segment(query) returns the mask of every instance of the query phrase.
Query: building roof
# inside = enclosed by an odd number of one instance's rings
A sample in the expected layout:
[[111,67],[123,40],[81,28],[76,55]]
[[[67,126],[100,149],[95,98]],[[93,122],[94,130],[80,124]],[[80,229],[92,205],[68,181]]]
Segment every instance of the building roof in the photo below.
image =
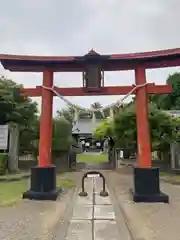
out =
[[41,72],[48,68],[55,72],[70,72],[74,71],[76,72],[80,72],[84,71],[86,61],[93,58],[96,62],[100,63],[102,70],[106,71],[127,70],[135,69],[138,64],[142,64],[146,68],[158,68],[165,67],[180,66],[180,48],[176,49],[164,50],[138,53],[120,54],[101,55],[96,52],[92,50],[83,56],[38,56],[18,55],[0,54],[0,60],[4,68],[13,71],[36,72]]
[[72,133],[73,134],[77,134],[81,135],[92,134],[95,127],[99,125],[102,121],[103,120],[98,120],[97,118],[95,122],[91,119],[81,119],[73,126]]

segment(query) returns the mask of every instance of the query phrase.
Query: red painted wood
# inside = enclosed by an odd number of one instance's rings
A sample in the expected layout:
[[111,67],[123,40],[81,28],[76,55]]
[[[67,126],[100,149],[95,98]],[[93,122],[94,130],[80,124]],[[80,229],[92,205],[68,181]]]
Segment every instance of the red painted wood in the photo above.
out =
[[[116,59],[120,60],[127,59],[140,59],[149,58],[166,56],[170,56],[180,54],[180,48],[176,48],[172,49],[160,50],[145,52],[132,53],[118,54],[109,54],[111,59]],[[22,55],[4,54],[0,54],[0,61],[3,60],[21,60],[34,61],[32,60],[39,61],[43,61],[66,60],[66,61],[75,59],[78,56],[42,56],[26,55]],[[87,54],[94,53],[100,54],[92,50],[87,53]]]
[[177,54],[180,54],[180,48],[177,48],[173,49],[160,50],[145,52],[134,53],[124,54],[112,54],[111,57],[113,59],[140,59],[149,58],[165,56],[169,56]]
[[[4,63],[7,61],[2,61],[4,68],[9,70],[13,72],[42,72],[47,68],[43,65],[38,66],[34,65],[30,66],[24,65],[15,65],[15,63]],[[115,60],[113,63],[109,62],[103,64],[102,70],[105,71],[116,71],[129,70],[133,70],[138,67],[136,61],[127,63],[119,63]],[[161,68],[168,67],[175,67],[180,66],[180,57],[179,59],[163,60],[159,60],[152,62],[142,62],[143,66],[147,69]],[[76,65],[74,61],[70,64],[63,64],[62,66],[60,63],[58,67],[53,67],[52,65],[51,70],[54,72],[83,72],[84,70],[84,64],[80,64]]]
[[[6,67],[4,66],[6,65],[2,65],[5,67],[5,69],[7,69],[13,72],[42,72],[46,70],[46,66],[45,68],[42,64],[42,66],[27,66],[21,65],[23,66],[13,65],[9,65]],[[51,70],[54,72],[82,72],[84,71],[84,67],[83,65],[75,66],[73,65],[75,64],[68,65],[70,64],[64,64],[62,67],[61,65],[58,67],[51,67]]]
[[[106,95],[124,95],[130,92],[134,87],[135,86],[116,86],[118,87],[112,86],[108,86],[102,88],[101,92],[84,92],[84,89],[82,88],[59,88],[55,87],[55,90],[60,94],[64,96],[79,96]],[[172,86],[170,85],[157,85],[149,83],[147,86],[147,92],[150,94],[163,94],[172,92]],[[34,97],[41,96],[42,87],[40,86],[39,86],[35,88],[25,88],[21,90],[23,96],[24,95]],[[135,90],[134,94],[136,92]],[[54,94],[53,94],[54,96],[56,95]]]
[[[141,88],[137,90],[136,95],[136,114],[137,130],[138,140],[137,138],[138,146],[138,157],[139,167],[146,168],[147,168],[151,167],[152,163],[151,155],[151,151],[150,136],[149,130],[148,111],[148,94],[146,90],[146,88]],[[135,70],[136,83],[137,85],[146,83],[146,75],[144,67],[140,67]]]
[[172,92],[172,86],[167,84],[163,85],[148,84],[147,87],[147,93],[150,94],[167,94]]
[[42,87],[40,86],[35,87],[37,88],[22,88],[21,91],[21,95],[24,96],[37,97],[42,95]]
[[[103,63],[102,70],[106,71],[129,70],[133,70],[137,68],[137,64],[139,64],[139,59],[146,69],[151,68],[158,68],[178,66],[180,65],[180,48],[176,49],[164,50],[138,53],[122,54],[113,54],[109,55],[109,59],[108,59]],[[10,71],[41,72],[45,70],[45,64],[50,63],[51,65],[51,70],[55,72],[70,72],[74,71],[82,72],[84,68],[84,63],[77,63],[77,56],[31,56],[23,55],[25,56],[17,55],[0,54],[0,60],[3,66]],[[63,63],[58,65],[58,67],[53,67],[52,62]],[[171,57],[171,59],[167,59],[167,57]],[[179,57],[177,60],[177,55]],[[161,59],[158,58],[161,57]]]
[[[40,137],[39,150],[39,154],[38,165],[41,167],[46,167],[51,165],[51,155],[52,135],[52,117],[53,99],[53,95],[51,91],[44,89],[42,89],[42,102],[41,109],[40,128]],[[53,72],[49,71],[44,71],[43,76],[43,85],[47,87],[52,87],[53,83]]]
[[53,61],[57,60],[55,61],[59,61],[63,60],[66,61],[74,59],[74,57],[72,56],[41,56],[25,55],[21,55],[5,54],[0,54],[0,61],[3,60],[20,60],[24,61],[22,60],[33,61]]

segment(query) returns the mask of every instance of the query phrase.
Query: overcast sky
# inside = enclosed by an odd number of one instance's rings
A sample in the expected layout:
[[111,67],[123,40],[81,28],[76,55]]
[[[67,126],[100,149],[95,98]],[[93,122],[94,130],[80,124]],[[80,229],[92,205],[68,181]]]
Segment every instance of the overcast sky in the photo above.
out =
[[[38,55],[83,55],[88,52],[92,48],[101,54],[122,53],[136,52],[174,48],[180,48],[180,33],[179,29],[180,17],[179,11],[180,7],[180,0],[63,0],[0,0],[0,53]],[[1,65],[0,74],[6,76],[19,83],[23,83],[25,87],[34,87],[42,84],[42,74],[28,73],[12,73],[8,71],[4,71]],[[131,70],[127,72],[105,73],[105,85],[130,85],[134,83],[134,74]],[[55,85],[65,87],[82,86],[82,75],[79,73],[59,73],[54,76]],[[148,82],[154,82],[158,84],[164,84],[169,74],[179,70],[179,68],[167,68],[147,71],[147,78]],[[84,107],[88,107],[94,100],[99,101],[104,105],[109,104],[117,100],[119,96],[111,96],[107,97],[82,97],[71,97],[70,100]],[[66,106],[59,98],[54,98],[54,114],[57,109]]]

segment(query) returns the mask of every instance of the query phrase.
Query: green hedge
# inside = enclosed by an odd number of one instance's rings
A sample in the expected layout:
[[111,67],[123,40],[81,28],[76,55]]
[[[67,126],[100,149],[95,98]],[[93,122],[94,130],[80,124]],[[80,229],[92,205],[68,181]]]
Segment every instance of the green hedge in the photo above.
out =
[[6,153],[0,153],[0,175],[3,175],[6,171],[8,158],[8,154]]
[[[52,152],[59,152],[57,153],[62,152],[62,153],[66,152],[69,152],[70,147],[71,149],[72,144],[74,144],[75,140],[71,137],[73,136],[70,136],[66,137],[52,138]],[[37,141],[36,146],[33,150],[33,155],[35,160],[37,161],[37,157],[39,153],[39,141]]]
[[69,151],[70,148],[72,144],[72,138],[70,135],[69,137],[55,138],[52,139],[52,151],[63,151],[61,152]]

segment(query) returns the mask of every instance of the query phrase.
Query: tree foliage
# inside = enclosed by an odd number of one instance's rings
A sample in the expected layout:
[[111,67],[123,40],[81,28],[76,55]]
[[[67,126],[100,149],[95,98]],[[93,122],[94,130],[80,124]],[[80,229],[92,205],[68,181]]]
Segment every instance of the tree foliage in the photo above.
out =
[[20,152],[24,150],[25,149],[30,149],[32,146],[31,142],[36,138],[36,133],[37,115],[38,111],[37,107],[37,103],[32,101],[29,97],[15,96],[14,93],[14,89],[24,87],[21,85],[19,85],[14,82],[13,81],[2,76],[1,78],[0,76],[0,110],[1,108],[0,115],[0,123],[1,125],[6,124],[17,124],[19,125],[20,133]]
[[11,80],[4,77],[0,77],[0,109],[1,107],[0,116],[0,124],[4,124],[9,122],[13,122],[24,126],[29,126],[36,117],[37,111],[38,113],[37,107],[37,103],[32,101],[29,97],[20,97],[22,96],[16,97],[14,96],[13,92],[15,88],[22,87],[22,85],[18,85],[14,82]]
[[102,140],[107,137],[112,136],[114,136],[113,127],[113,120],[111,119],[107,119],[103,121],[95,128],[93,133],[94,137],[100,140]]
[[67,107],[69,108],[65,108],[57,111],[56,114],[56,120],[63,118],[67,120],[72,126],[73,122],[74,114],[74,109],[71,107]]
[[52,146],[52,150],[55,151],[68,151],[70,147],[72,144],[72,130],[71,123],[68,121],[63,117],[54,119],[53,124],[53,133]]
[[149,97],[150,101],[151,102],[156,104],[158,108],[166,110],[180,110],[180,73],[175,73],[171,75],[167,78],[167,84],[171,84],[173,89],[172,93],[166,94],[162,94],[152,95]]
[[[67,152],[70,148],[73,142],[72,135],[72,130],[71,123],[63,117],[57,117],[53,119],[53,123],[52,140],[52,150],[53,154],[57,155],[58,154],[61,152]],[[39,149],[39,144],[40,136],[39,127],[40,123],[39,118],[35,126],[34,126],[36,130],[35,131],[36,135],[34,137],[35,140],[31,142],[33,146],[33,153],[36,157],[38,155]]]
[[38,116],[32,123],[31,126],[21,127],[20,132],[20,154],[24,152],[37,152],[38,147],[39,143],[40,127],[40,120]]
[[[105,121],[102,123],[95,129],[94,134],[95,137],[101,139],[108,136],[108,135],[112,137],[116,140],[116,145],[122,147],[126,147],[130,146],[136,148],[137,144],[137,137],[136,116],[135,105],[131,104],[128,108],[121,109],[116,115],[114,119],[110,121]],[[149,116],[150,130],[152,145],[153,148],[158,148],[166,146],[171,142],[178,138],[177,129],[179,122],[176,118],[171,117],[164,112],[159,110],[155,105],[151,104],[149,107]]]

